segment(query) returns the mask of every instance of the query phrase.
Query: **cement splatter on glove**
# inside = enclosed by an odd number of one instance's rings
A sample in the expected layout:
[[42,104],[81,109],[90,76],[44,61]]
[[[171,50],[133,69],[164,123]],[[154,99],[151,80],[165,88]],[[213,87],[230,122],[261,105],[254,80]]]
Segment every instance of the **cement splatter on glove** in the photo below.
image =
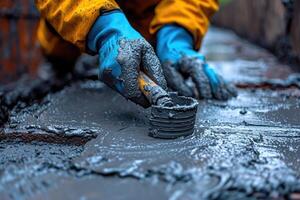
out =
[[[231,85],[225,82],[222,77],[215,72],[207,63],[204,56],[193,49],[193,38],[184,28],[174,25],[166,25],[159,30],[157,34],[157,54],[163,66],[164,73],[169,87],[177,92],[181,95],[197,97],[201,99],[209,99],[214,98],[220,100],[226,100],[237,95],[236,89]],[[187,79],[191,79],[193,84],[187,84]]]
[[109,86],[118,92],[126,98],[144,107],[150,106],[146,99],[139,89],[137,78],[140,70],[146,73],[152,80],[165,89],[166,89],[166,83],[160,63],[151,45],[136,31],[131,27],[124,14],[119,10],[115,10],[103,14],[99,17],[88,34],[88,48],[92,51],[99,54],[99,78]]

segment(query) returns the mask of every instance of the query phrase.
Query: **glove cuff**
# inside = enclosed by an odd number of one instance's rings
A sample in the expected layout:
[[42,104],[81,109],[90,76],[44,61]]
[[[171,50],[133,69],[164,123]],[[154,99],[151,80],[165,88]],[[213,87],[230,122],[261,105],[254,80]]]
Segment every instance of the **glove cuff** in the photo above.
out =
[[102,43],[106,42],[109,38],[116,34],[123,35],[129,35],[125,33],[127,32],[126,31],[133,29],[129,23],[126,17],[122,11],[118,9],[110,11],[107,12],[103,12],[97,19],[87,35],[87,46],[90,52],[97,53]]
[[194,45],[193,38],[191,34],[185,29],[177,25],[164,25],[157,33],[157,48],[156,46],[157,53],[160,58],[161,62],[169,61],[174,62],[178,61],[182,56],[189,56],[184,54],[189,51],[194,52],[195,50],[193,49]]
[[173,63],[177,63],[180,59],[184,57],[197,58],[203,61],[205,61],[205,57],[198,52],[198,51],[194,49],[194,43],[192,35],[185,29],[184,28],[177,25],[164,25],[157,33],[157,42],[156,51],[159,58],[162,63],[169,62]]

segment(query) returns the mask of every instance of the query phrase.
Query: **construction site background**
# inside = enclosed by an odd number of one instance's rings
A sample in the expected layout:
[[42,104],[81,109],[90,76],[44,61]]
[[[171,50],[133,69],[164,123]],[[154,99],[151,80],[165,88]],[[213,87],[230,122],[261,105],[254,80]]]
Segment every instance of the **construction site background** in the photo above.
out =
[[[284,62],[297,66],[300,62],[300,1],[286,0],[221,0],[222,5],[221,9],[214,18],[213,23],[218,26],[225,27],[233,30],[240,35],[270,50],[279,58]],[[0,7],[0,83],[8,83],[18,80],[22,74],[27,73],[34,76],[40,63],[43,59],[36,37],[36,31],[39,18],[39,15],[34,5],[34,0],[1,0]]]

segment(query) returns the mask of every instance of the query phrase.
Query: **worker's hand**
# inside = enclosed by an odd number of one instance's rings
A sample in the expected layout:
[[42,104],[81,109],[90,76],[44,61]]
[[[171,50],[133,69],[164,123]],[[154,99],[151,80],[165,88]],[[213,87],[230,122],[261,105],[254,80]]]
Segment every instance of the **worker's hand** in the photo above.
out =
[[150,106],[146,99],[139,89],[137,78],[140,70],[146,73],[152,80],[165,89],[167,84],[166,83],[160,63],[151,45],[135,30],[131,26],[122,12],[118,10],[114,10],[101,15],[96,21],[88,35],[88,48],[93,51],[99,54],[99,78],[109,86],[121,94],[126,98],[144,107]]
[[[220,100],[226,100],[231,97],[237,95],[235,88],[231,85],[226,83],[221,76],[218,75],[207,63],[204,56],[197,52],[193,47],[193,38],[185,29],[175,25],[166,25],[159,30],[157,34],[157,54],[162,64],[166,79],[169,87],[182,95],[208,99],[214,98]],[[194,84],[187,84],[186,79],[187,81],[190,77],[193,83]]]

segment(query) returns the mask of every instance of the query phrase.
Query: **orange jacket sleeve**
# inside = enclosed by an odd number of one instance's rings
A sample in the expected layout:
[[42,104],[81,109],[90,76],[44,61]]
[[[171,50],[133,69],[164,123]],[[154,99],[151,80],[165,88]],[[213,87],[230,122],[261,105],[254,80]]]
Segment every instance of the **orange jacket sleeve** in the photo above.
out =
[[85,51],[85,43],[86,37],[90,29],[95,21],[99,16],[101,11],[110,10],[119,8],[118,4],[113,0],[35,0],[36,6],[40,12],[42,18],[46,19],[52,26],[61,36],[65,40],[79,47],[81,51]]
[[188,30],[192,35],[194,39],[195,43],[195,49],[199,49],[201,45],[202,39],[207,31],[210,23],[210,19],[214,13],[219,9],[219,5],[217,0],[162,0],[157,6],[155,10],[155,15],[150,25],[150,33],[153,34],[160,29],[163,25],[168,24],[176,24],[181,26]]

